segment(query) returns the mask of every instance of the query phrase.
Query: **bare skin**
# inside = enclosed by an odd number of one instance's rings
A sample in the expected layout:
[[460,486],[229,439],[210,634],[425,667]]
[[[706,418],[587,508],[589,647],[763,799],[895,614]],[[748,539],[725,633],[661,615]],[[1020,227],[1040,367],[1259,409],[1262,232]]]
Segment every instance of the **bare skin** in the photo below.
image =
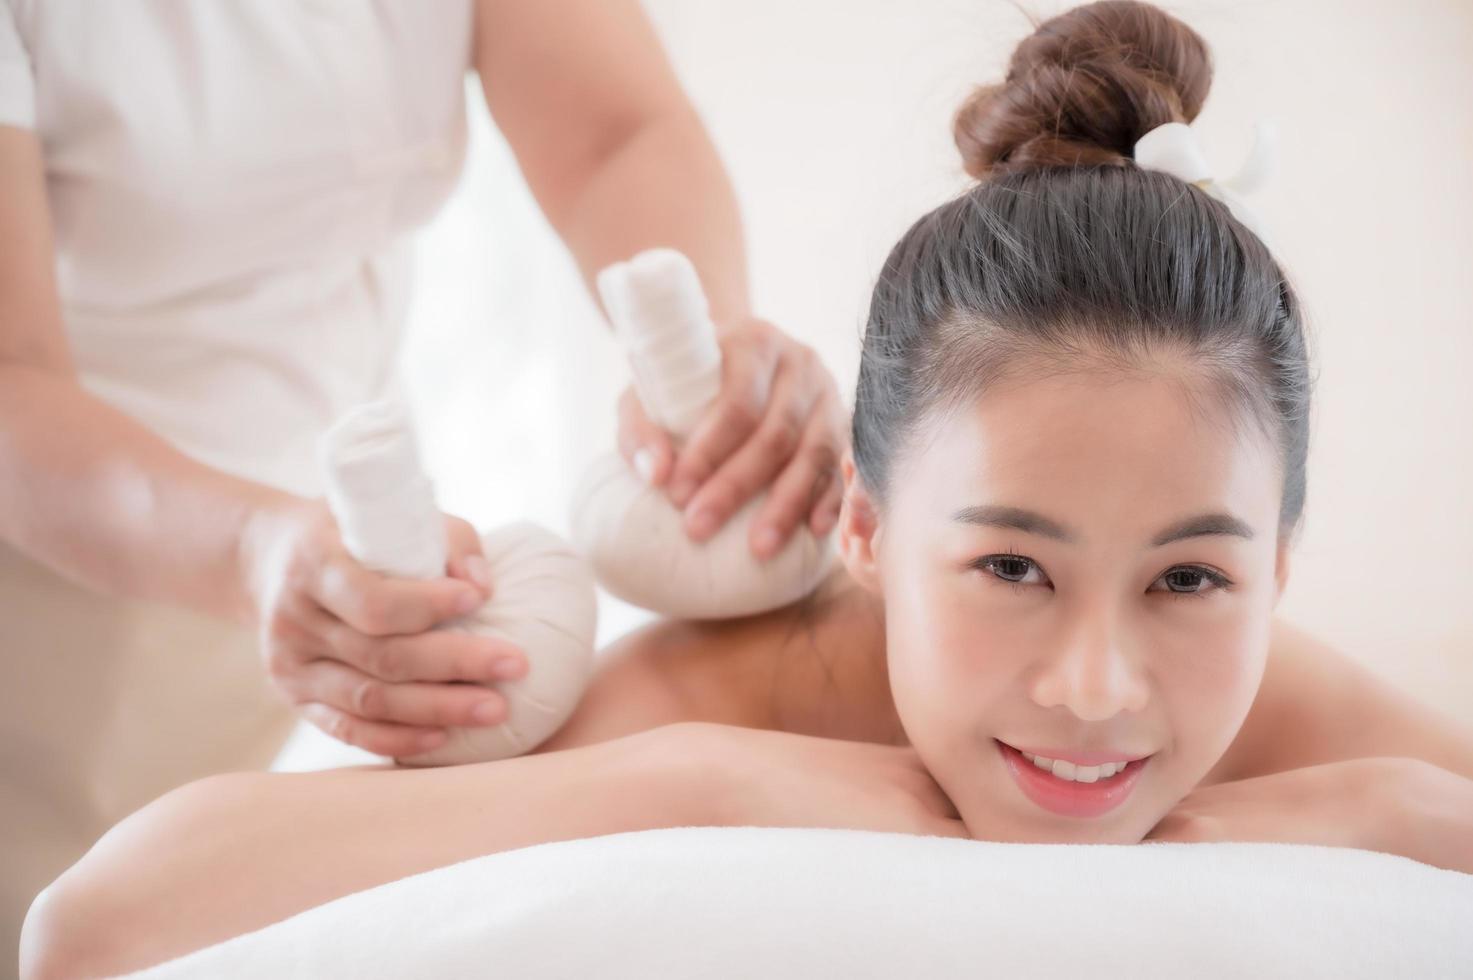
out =
[[[196,783],[163,798],[123,822],[40,898],[28,919],[22,949],[28,977],[65,977],[134,970],[242,934],[346,894],[471,857],[543,842],[665,826],[736,823],[844,826],[966,836],[959,820],[907,745],[886,678],[882,607],[840,567],[806,603],[746,619],[706,623],[659,621],[632,632],[603,651],[595,678],[579,708],[562,730],[527,757],[426,771],[374,766],[307,774],[231,774]],[[1278,621],[1263,684],[1236,739],[1198,788],[1250,786],[1255,779],[1373,756],[1409,756],[1473,780],[1473,731],[1433,713],[1302,631]],[[772,732],[771,756],[744,751],[737,761],[774,770],[791,756],[790,772],[817,786],[805,812],[751,810],[750,798],[772,780],[740,784],[711,780],[732,732]],[[914,823],[909,811],[919,799],[932,815]],[[831,778],[858,796],[842,796],[824,782]],[[516,808],[495,807],[494,800],[515,797]],[[871,806],[877,792],[891,795],[881,806]]]
[[[889,687],[885,658],[882,606],[840,567],[814,593],[808,615],[801,604],[749,619],[709,623],[657,621],[618,640],[603,652],[601,669],[569,723],[534,751],[541,753],[604,741],[667,722],[706,721],[824,737],[896,745],[908,744]],[[1212,785],[1347,759],[1374,756],[1411,756],[1473,779],[1473,728],[1431,711],[1349,657],[1280,618],[1275,621],[1265,677],[1246,719],[1226,753],[1199,786]]]
[[[1284,536],[1277,532],[1279,477],[1255,429],[1209,425],[1180,407],[1179,376],[1154,369],[1125,376],[1073,374],[987,395],[945,420],[908,455],[886,506],[878,505],[847,456],[837,545],[844,564],[807,604],[748,619],[713,624],[656,623],[614,644],[574,718],[536,754],[503,761],[414,772],[363,769],[304,774],[238,773],[185,786],[124,820],[43,894],[27,919],[24,956],[34,976],[61,976],[139,968],[271,923],[342,895],[452,862],[540,842],[681,825],[846,827],[1006,841],[1268,840],[1369,848],[1473,873],[1473,735],[1272,616],[1288,568]],[[1099,819],[1060,818],[1022,800],[991,742],[1009,737],[1157,755],[1125,802]],[[1071,529],[1039,534],[1029,522],[955,524],[958,505],[1023,501]],[[1246,517],[1249,534],[1199,531],[1154,544],[1160,525],[1216,507]],[[1167,571],[1212,563],[1233,581],[1186,601],[1164,593]],[[1168,582],[1200,592],[1205,578]],[[1025,568],[990,568],[998,554]]]

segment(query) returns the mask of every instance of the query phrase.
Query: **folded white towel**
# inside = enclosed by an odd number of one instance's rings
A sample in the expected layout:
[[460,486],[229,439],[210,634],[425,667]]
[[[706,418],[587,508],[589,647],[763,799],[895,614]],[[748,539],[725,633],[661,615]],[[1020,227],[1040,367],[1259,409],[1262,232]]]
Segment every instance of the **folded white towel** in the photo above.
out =
[[1006,844],[853,831],[744,828],[682,828],[548,844],[479,858],[352,895],[139,975],[152,978],[356,977],[362,980],[431,977],[603,978],[958,977],[1302,978],[1473,977],[1473,877],[1368,851],[1280,844],[1152,844],[1136,846]]

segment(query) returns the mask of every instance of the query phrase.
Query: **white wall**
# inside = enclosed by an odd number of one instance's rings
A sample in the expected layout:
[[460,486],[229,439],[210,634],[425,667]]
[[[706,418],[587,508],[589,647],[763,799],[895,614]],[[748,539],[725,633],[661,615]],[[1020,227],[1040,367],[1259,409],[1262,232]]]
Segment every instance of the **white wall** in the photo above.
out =
[[[1312,314],[1319,375],[1308,510],[1284,611],[1428,700],[1466,715],[1473,710],[1473,393],[1466,374],[1473,363],[1473,102],[1473,5],[1460,0],[1188,2],[1169,6],[1208,38],[1217,59],[1217,81],[1197,127],[1213,160],[1229,171],[1243,158],[1252,119],[1271,114],[1281,132],[1281,167],[1273,184],[1254,200]],[[995,78],[1028,24],[1006,0],[652,0],[647,5],[732,172],[747,216],[757,311],[820,348],[847,395],[852,394],[864,307],[880,260],[907,223],[965,184],[949,133],[949,116],[973,83]],[[460,192],[425,238],[408,365],[443,505],[486,525],[527,515],[563,530],[570,482],[596,448],[613,446],[613,399],[625,379],[603,327],[477,105],[474,151]],[[600,633],[607,640],[640,617],[610,606]],[[1068,4],[1037,3],[1045,15]]]

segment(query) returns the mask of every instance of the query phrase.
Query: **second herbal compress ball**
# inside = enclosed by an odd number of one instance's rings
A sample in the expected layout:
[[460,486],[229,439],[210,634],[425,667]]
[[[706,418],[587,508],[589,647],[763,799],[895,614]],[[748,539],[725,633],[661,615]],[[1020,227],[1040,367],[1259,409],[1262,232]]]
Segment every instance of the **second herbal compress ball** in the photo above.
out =
[[[737,617],[767,611],[798,600],[814,589],[828,571],[834,557],[828,536],[816,537],[806,525],[799,527],[780,552],[766,560],[758,560],[748,548],[748,528],[766,497],[765,492],[746,504],[709,540],[697,544],[685,534],[681,512],[668,501],[662,488],[648,486],[616,452],[594,462],[573,495],[572,540],[590,560],[601,585],[623,600],[670,617],[696,619]],[[721,355],[706,299],[693,266],[681,253],[668,249],[652,249],[601,271],[597,285],[619,340],[631,362],[636,392],[648,417],[671,435],[677,450],[721,391]]]
[[[448,741],[436,750],[396,760],[407,765],[450,765],[507,758],[527,752],[558,730],[577,706],[591,674],[596,632],[596,595],[592,572],[584,558],[554,533],[528,522],[517,522],[482,534],[482,550],[491,567],[493,597],[476,612],[440,627],[502,638],[525,652],[530,669],[524,678],[493,685],[508,700],[508,718],[498,726],[450,728]],[[429,482],[423,474],[408,417],[397,403],[371,403],[349,413],[325,434],[319,447],[329,505],[348,551],[367,568],[398,577],[431,578],[444,575],[447,561],[446,531]]]

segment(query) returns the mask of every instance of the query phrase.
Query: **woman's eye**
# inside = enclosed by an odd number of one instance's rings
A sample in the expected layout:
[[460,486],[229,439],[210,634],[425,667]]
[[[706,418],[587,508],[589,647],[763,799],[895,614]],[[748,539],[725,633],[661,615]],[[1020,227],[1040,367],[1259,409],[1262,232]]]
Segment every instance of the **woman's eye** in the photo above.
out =
[[1208,569],[1198,566],[1179,566],[1169,570],[1153,582],[1149,591],[1166,591],[1178,594],[1203,595],[1229,584],[1225,577]]
[[988,555],[973,562],[974,566],[987,572],[1000,580],[1014,584],[1043,584],[1047,581],[1038,565],[1029,558],[1011,554]]

